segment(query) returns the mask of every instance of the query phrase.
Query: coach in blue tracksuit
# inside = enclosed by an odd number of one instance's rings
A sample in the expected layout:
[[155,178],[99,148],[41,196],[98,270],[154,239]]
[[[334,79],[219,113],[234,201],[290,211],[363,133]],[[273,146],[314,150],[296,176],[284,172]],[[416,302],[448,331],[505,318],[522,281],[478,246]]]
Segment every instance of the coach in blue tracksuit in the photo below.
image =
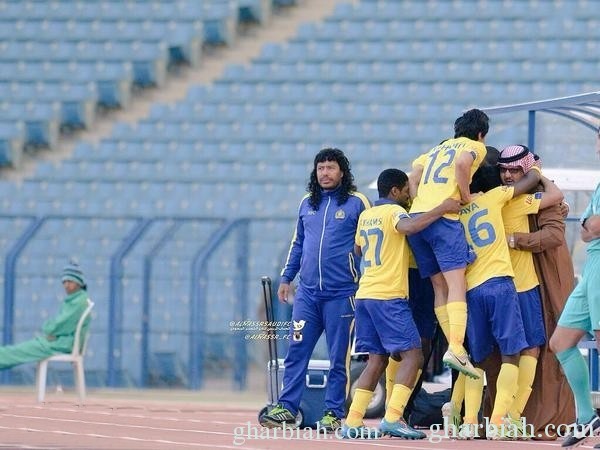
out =
[[298,288],[294,299],[290,337],[290,345],[284,364],[283,390],[280,395],[279,404],[263,417],[261,424],[268,428],[293,427],[305,386],[305,376],[312,352],[321,334],[325,330],[330,359],[330,368],[326,394],[324,416],[318,423],[321,428],[330,431],[340,427],[345,413],[345,401],[347,392],[349,353],[354,322],[354,297],[358,284],[359,270],[353,254],[354,237],[360,213],[370,206],[366,197],[356,191],[348,159],[341,150],[329,148],[321,150],[315,157],[313,169],[307,189],[309,193],[301,200],[296,228],[285,266],[282,271],[278,295],[280,301],[285,302],[288,296],[291,281],[299,274]]

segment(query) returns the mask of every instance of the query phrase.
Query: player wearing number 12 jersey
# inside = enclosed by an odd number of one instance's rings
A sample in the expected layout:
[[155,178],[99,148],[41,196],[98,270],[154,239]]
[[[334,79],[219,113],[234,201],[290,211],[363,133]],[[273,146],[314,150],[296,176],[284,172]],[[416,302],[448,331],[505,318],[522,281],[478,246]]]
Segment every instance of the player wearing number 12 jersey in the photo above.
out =
[[[449,349],[442,359],[447,365],[473,378],[479,376],[470,361],[463,345],[467,318],[465,272],[466,266],[473,261],[474,257],[467,244],[464,231],[457,214],[448,214],[420,232],[408,238],[422,278],[430,277],[434,291],[435,315],[449,343]],[[466,112],[454,122],[455,137],[443,142],[415,160],[410,177],[410,187],[413,200],[410,212],[412,216],[428,211],[442,198],[450,197],[459,200],[464,204],[470,201],[469,182],[486,155],[484,140],[489,128],[489,119],[483,111],[474,109]]]
[[[403,207],[409,199],[407,174],[397,169],[386,169],[380,175],[377,183],[380,198],[371,209],[363,211],[359,218],[355,238],[355,253],[362,256],[363,270],[356,297],[356,351],[369,353],[368,363],[356,384],[357,388],[342,431],[345,438],[372,438],[382,434],[411,439],[424,439],[425,434],[408,426],[402,419],[403,412],[416,382],[418,371],[422,366],[423,360],[419,335],[413,319],[408,300],[408,278],[409,250],[405,236],[424,228],[447,212],[459,212],[458,200],[448,199],[431,210],[412,219]],[[396,374],[392,393],[378,433],[373,433],[363,425],[363,418],[378,381],[385,370],[389,356],[402,363]]]

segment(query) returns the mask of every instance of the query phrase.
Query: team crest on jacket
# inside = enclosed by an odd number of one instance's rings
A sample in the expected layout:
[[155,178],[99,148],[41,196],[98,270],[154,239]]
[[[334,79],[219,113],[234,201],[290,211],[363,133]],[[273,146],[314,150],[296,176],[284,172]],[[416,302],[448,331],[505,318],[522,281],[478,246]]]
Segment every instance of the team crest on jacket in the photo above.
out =
[[305,324],[305,320],[302,320],[298,321],[293,321],[293,341],[298,342],[302,341],[303,339],[302,329],[304,328]]
[[345,217],[345,213],[343,209],[340,209],[336,211],[335,216],[336,219],[344,219]]

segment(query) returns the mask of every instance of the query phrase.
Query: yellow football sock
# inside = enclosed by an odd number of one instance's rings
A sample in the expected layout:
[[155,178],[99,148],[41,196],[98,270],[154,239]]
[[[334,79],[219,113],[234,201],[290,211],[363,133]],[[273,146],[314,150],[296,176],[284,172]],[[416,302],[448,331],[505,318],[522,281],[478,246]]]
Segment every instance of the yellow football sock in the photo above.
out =
[[438,306],[438,307],[434,308],[435,315],[437,319],[438,323],[444,334],[444,335],[449,342],[450,338],[450,331],[449,318],[447,310],[446,305]]
[[385,405],[389,404],[389,401],[392,394],[394,383],[395,385],[395,377],[399,367],[401,361],[397,361],[390,357],[386,370],[386,398]]
[[465,397],[466,388],[465,383],[466,377],[463,373],[459,373],[457,378],[452,389],[451,401],[453,405],[456,409],[461,409],[463,401],[464,401]]
[[518,388],[516,396],[509,410],[510,417],[514,419],[519,419],[527,403],[532,391],[531,387],[535,378],[537,364],[538,360],[534,357],[529,355],[524,355],[520,357],[519,362]]
[[484,371],[479,368],[475,368],[481,377],[478,379],[473,379],[460,374],[465,378],[464,383],[464,393],[465,409],[464,422],[471,424],[478,424],[478,414],[481,407],[484,381]]
[[395,422],[399,420],[402,416],[404,412],[405,407],[412,393],[412,389],[406,386],[399,384],[395,384],[393,390],[392,395],[384,416],[385,420],[389,422]]
[[457,355],[461,355],[465,353],[463,345],[467,321],[467,306],[465,301],[453,301],[447,303],[446,307],[449,319],[449,327],[450,331],[449,346],[452,351]]
[[503,424],[503,418],[507,413],[509,408],[514,400],[516,392],[519,373],[519,368],[515,365],[507,363],[503,363],[499,373],[496,386],[497,390],[496,397],[490,421],[492,424],[499,425]]
[[363,419],[374,392],[362,389],[356,389],[354,395],[345,423],[350,427],[359,427],[363,425]]

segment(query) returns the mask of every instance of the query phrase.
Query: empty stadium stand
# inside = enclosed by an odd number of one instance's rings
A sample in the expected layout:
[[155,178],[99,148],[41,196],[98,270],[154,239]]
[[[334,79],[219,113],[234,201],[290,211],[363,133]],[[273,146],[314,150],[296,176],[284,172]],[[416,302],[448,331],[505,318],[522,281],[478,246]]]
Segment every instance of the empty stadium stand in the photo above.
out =
[[[0,310],[0,319],[14,313],[14,334],[3,327],[5,342],[29,337],[55,306],[56,275],[69,256],[77,255],[88,276],[96,305],[86,367],[92,372],[89,385],[160,385],[198,387],[193,381],[231,371],[240,387],[245,376],[234,362],[247,357],[242,333],[230,331],[230,321],[256,318],[260,275],[276,277],[292,237],[296,207],[303,194],[315,152],[324,146],[337,146],[348,153],[359,188],[363,191],[384,167],[395,166],[408,170],[414,156],[452,134],[452,121],[468,107],[511,103],[597,90],[600,9],[590,1],[576,0],[577,7],[566,7],[565,1],[442,0],[366,0],[340,3],[326,21],[301,25],[295,37],[285,44],[268,44],[250,65],[231,65],[214,84],[191,86],[184,101],[154,105],[147,117],[134,124],[116,123],[110,137],[98,143],[80,142],[69,159],[40,162],[32,175],[21,181],[0,179],[0,265],[8,275],[14,267],[15,280],[0,279],[4,292],[14,300],[14,310]],[[200,65],[203,44],[234,44],[239,19],[267,24],[274,4],[296,3],[288,0],[127,1],[105,0],[0,0],[0,164],[16,164],[23,147],[57,147],[61,129],[93,126],[97,106],[127,108],[133,87],[162,86],[173,64]],[[488,143],[499,146],[524,140],[525,117],[492,124]],[[586,164],[590,151],[571,141],[569,164]],[[540,153],[552,162],[557,146],[549,135]],[[13,381],[30,379],[15,370]]]

